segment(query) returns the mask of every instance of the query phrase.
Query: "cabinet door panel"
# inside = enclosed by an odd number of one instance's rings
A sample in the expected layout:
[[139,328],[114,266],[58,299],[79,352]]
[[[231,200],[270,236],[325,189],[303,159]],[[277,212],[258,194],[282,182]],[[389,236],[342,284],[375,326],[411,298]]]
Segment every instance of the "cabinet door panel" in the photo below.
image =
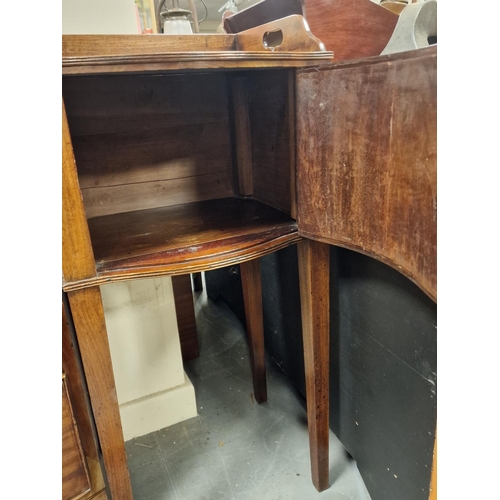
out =
[[411,279],[436,301],[436,234],[437,202],[436,173],[437,161],[436,128],[437,46],[409,52],[365,59],[299,71],[297,77],[297,199],[299,235],[359,251],[389,264]]

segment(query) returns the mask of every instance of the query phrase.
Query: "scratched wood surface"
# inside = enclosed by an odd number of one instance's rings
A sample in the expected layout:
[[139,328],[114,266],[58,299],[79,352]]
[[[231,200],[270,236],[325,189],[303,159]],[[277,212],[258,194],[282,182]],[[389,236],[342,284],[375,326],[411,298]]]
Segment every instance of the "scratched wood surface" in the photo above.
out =
[[297,105],[299,110],[297,130],[298,172],[298,223],[300,235],[359,251],[391,265],[412,280],[433,299],[437,300],[436,254],[437,232],[437,200],[436,177],[437,166],[436,121],[436,72],[437,46],[410,52],[349,63],[332,64],[328,69],[299,72],[297,83]]
[[250,199],[227,198],[177,206],[99,217],[88,220],[95,252],[98,277],[89,281],[81,281],[66,285],[65,290],[71,290],[90,286],[94,284],[116,280],[159,275],[172,275],[189,273],[244,262],[300,241],[296,222],[285,213]]

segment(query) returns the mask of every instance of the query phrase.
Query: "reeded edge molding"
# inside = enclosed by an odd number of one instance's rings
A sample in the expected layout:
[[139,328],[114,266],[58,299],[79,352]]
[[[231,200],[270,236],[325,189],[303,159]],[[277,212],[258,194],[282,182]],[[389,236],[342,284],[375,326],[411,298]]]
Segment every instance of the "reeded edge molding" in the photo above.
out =
[[260,60],[264,61],[271,60],[275,61],[286,60],[315,60],[319,59],[323,60],[331,60],[333,56],[333,52],[320,51],[316,52],[269,52],[257,51],[253,52],[239,51],[206,51],[202,52],[169,52],[145,55],[140,54],[136,55],[108,56],[77,56],[63,57],[62,62],[62,67],[69,67],[83,65],[110,65],[142,63],[181,62],[206,61],[251,61]]
[[270,254],[297,243],[303,239],[296,231],[279,237],[271,241],[266,241],[253,246],[208,257],[200,257],[180,263],[164,265],[140,266],[128,269],[118,269],[109,272],[105,271],[101,272],[95,277],[63,284],[63,291],[68,292],[74,291],[114,282],[163,276],[173,276],[213,270],[220,268],[238,264]]

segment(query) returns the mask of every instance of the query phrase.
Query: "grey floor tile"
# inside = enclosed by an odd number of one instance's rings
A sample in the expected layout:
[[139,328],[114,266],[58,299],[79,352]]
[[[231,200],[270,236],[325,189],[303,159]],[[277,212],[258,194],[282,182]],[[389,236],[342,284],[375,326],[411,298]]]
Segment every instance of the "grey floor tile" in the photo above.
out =
[[268,359],[268,402],[258,406],[253,398],[252,380],[244,328],[225,303],[214,304],[202,293],[197,295],[195,305],[201,357],[186,364],[185,369],[195,388],[199,416],[128,442],[126,446],[134,497],[141,500],[300,500],[317,498],[327,500],[371,500],[355,464],[334,435],[330,433],[330,489],[318,494],[311,482],[305,400],[272,361]]

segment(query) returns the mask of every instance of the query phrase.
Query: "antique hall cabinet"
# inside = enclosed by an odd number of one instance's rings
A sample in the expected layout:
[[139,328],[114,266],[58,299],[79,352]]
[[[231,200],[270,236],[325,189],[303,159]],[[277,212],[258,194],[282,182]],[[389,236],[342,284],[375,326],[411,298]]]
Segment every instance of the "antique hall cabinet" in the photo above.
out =
[[318,491],[328,488],[329,258],[329,244],[357,250],[397,268],[436,301],[436,47],[339,63],[309,31],[301,16],[293,16],[234,35],[138,36],[63,36],[63,285],[82,360],[110,494],[114,500],[130,500],[132,496],[99,286],[108,282],[192,273],[239,263],[241,269],[255,395],[259,403],[267,399],[265,376],[259,258],[286,246],[298,244],[312,480]]

